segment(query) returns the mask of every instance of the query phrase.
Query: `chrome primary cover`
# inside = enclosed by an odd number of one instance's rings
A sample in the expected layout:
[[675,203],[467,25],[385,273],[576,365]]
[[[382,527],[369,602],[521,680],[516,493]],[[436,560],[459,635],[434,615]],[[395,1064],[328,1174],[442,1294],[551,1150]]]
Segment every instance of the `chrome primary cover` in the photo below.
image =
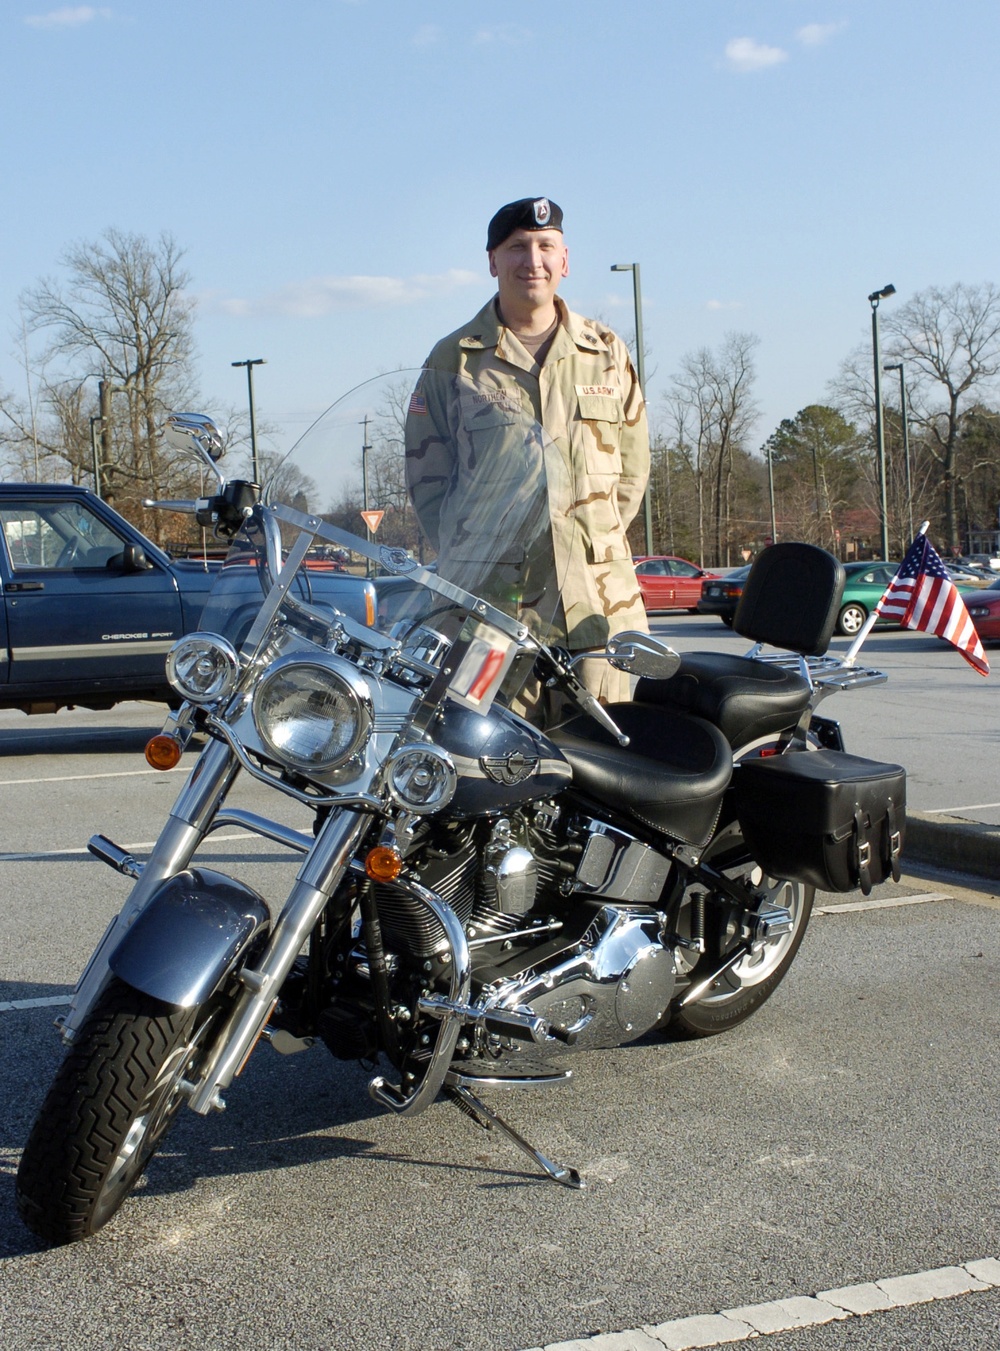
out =
[[[606,905],[599,907],[580,945],[555,955],[550,963],[532,969],[492,990],[483,1002],[487,1008],[526,1011],[553,1024],[559,1031],[572,1037],[571,1046],[555,1039],[543,1050],[559,1056],[569,1049],[576,1051],[621,1045],[641,1037],[661,1020],[673,996],[675,984],[674,958],[659,939],[664,917],[644,908],[622,908]],[[517,1047],[492,1046],[489,1050],[494,1065],[505,1060],[515,1065],[520,1055]],[[529,1052],[536,1059],[540,1048],[534,1045]]]

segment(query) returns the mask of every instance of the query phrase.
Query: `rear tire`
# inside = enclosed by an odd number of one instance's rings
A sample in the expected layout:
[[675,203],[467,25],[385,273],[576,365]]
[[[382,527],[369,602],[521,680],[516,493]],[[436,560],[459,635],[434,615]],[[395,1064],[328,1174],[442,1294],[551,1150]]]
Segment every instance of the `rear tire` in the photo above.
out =
[[867,612],[863,606],[852,602],[844,606],[839,615],[837,625],[838,633],[850,637],[855,637],[863,626],[867,618]]
[[[725,973],[708,993],[694,1005],[670,1012],[660,1027],[672,1039],[697,1038],[720,1034],[748,1019],[769,998],[785,976],[803,940],[813,905],[815,888],[802,883],[765,877],[750,855],[737,821],[721,830],[706,849],[702,859],[732,879],[745,879],[772,904],[786,907],[792,913],[792,932],[769,941],[759,953],[743,958],[734,969]],[[739,941],[739,935],[731,931],[732,925],[727,909],[710,903],[706,904],[706,952],[699,957],[687,974],[692,984],[716,969],[722,957]],[[693,889],[682,905],[679,928],[683,937],[690,931],[697,892]]]
[[184,1009],[163,1003],[114,979],[98,1000],[58,1070],[27,1141],[17,1175],[17,1205],[27,1227],[49,1243],[63,1244],[92,1235],[110,1220],[133,1189],[162,1140],[183,1100],[179,1082],[191,1074],[211,1018],[207,1008]]

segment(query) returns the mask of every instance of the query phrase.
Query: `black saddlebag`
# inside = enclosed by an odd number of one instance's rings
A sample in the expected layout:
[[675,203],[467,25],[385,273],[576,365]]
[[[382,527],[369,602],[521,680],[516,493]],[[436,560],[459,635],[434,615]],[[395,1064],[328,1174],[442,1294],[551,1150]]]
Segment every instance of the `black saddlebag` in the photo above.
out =
[[737,812],[751,854],[770,876],[809,883],[825,891],[844,892],[860,887],[864,894],[891,875],[897,881],[905,827],[905,771],[899,766],[826,749],[749,759],[736,767],[733,779]]

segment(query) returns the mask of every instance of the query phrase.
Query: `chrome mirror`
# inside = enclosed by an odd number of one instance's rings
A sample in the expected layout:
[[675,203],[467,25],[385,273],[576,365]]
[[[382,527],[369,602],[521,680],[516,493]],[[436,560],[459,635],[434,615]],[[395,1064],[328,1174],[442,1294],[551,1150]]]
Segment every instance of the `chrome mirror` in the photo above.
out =
[[674,675],[680,666],[681,658],[678,653],[652,634],[638,631],[624,631],[609,639],[605,649],[605,656],[613,667],[631,674],[656,679],[667,679]]
[[205,415],[189,413],[175,413],[168,415],[165,427],[165,438],[168,444],[175,449],[192,451],[209,460],[213,465],[224,456],[225,450],[223,437],[213,420]]

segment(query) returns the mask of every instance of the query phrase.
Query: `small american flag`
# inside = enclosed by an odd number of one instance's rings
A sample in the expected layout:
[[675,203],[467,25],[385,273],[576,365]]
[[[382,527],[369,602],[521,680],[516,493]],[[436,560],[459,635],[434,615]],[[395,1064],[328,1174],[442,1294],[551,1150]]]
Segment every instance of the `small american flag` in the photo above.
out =
[[408,408],[409,415],[427,415],[426,397],[415,390],[411,395]]
[[988,675],[990,668],[977,632],[959,592],[948,576],[942,560],[922,532],[913,541],[899,569],[876,607],[876,615],[897,621],[905,628],[933,633],[951,643],[982,676]]

